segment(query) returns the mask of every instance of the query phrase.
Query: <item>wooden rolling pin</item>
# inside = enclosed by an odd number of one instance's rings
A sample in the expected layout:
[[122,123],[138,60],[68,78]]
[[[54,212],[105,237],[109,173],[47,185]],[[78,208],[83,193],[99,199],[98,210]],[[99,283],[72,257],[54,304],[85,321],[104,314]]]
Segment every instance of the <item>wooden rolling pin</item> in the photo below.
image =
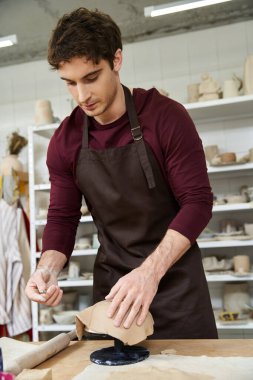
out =
[[36,346],[36,350],[33,352],[27,353],[12,361],[9,366],[5,368],[5,371],[18,375],[24,369],[31,369],[48,359],[67,347],[69,345],[70,341],[76,338],[76,330],[73,330],[67,333],[62,333],[43,344]]

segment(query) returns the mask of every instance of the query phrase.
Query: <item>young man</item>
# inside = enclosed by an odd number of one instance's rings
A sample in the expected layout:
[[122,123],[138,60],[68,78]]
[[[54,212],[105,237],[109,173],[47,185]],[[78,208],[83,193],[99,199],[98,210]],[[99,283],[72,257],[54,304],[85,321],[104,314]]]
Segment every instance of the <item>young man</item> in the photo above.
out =
[[51,190],[47,224],[43,236],[43,253],[36,270],[27,284],[27,294],[31,300],[53,306],[61,302],[62,292],[57,284],[57,275],[70,258],[74,246],[76,230],[79,222],[81,201],[84,197],[98,230],[100,245],[94,267],[94,302],[106,299],[111,301],[108,316],[113,318],[115,326],[129,327],[137,315],[137,324],[141,325],[150,309],[155,322],[153,338],[217,338],[217,333],[199,249],[195,241],[211,217],[212,195],[208,179],[202,145],[193,123],[186,111],[180,104],[159,94],[155,89],[146,90],[135,88],[132,92],[120,83],[119,73],[122,63],[122,46],[120,30],[110,17],[100,12],[80,8],[62,17],[52,35],[49,45],[48,61],[57,71],[78,105],[56,131],[50,142],[47,160],[50,176]]

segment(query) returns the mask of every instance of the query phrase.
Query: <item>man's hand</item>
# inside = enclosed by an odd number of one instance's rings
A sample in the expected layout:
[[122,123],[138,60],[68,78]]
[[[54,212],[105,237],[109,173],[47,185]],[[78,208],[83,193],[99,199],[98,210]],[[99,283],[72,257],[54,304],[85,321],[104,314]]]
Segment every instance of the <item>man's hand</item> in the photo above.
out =
[[33,274],[29,280],[26,286],[26,296],[33,301],[50,306],[54,306],[58,305],[62,298],[63,292],[59,287],[57,281],[57,272],[48,269],[38,268]]
[[150,268],[144,267],[140,267],[135,269],[120,279],[112,288],[109,294],[105,298],[112,301],[108,311],[108,318],[114,317],[114,324],[117,328],[120,326],[126,316],[123,326],[128,329],[132,324],[136,316],[138,315],[137,321],[137,325],[141,325],[147,316],[150,305],[157,291],[159,281],[155,278],[154,271]]
[[112,288],[110,292],[105,298],[112,301],[108,311],[108,317],[114,319],[114,326],[119,327],[123,323],[124,328],[129,328],[138,314],[137,325],[141,325],[144,321],[147,315],[151,303],[157,291],[160,280],[171,266],[182,257],[185,252],[190,248],[190,241],[183,235],[176,231],[169,229],[161,242],[154,251],[146,259],[140,266],[121,278]]
[[57,280],[57,276],[64,266],[67,260],[66,256],[61,252],[52,250],[44,252],[41,257],[36,270],[32,275],[27,284],[26,289],[26,296],[33,301],[50,306],[54,306],[58,305],[61,300],[63,293],[63,291],[59,288]]

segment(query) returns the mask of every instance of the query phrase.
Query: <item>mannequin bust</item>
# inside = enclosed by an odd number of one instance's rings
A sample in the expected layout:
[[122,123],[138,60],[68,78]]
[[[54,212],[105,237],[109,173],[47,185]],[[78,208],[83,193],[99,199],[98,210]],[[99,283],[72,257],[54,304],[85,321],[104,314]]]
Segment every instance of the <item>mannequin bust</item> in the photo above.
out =
[[20,135],[16,132],[13,132],[8,138],[8,152],[9,154],[4,157],[0,164],[0,171],[3,176],[8,176],[12,174],[12,170],[16,171],[17,172],[22,172],[23,170],[23,165],[19,159],[18,158],[18,154],[22,151],[23,147],[27,145],[27,139]]

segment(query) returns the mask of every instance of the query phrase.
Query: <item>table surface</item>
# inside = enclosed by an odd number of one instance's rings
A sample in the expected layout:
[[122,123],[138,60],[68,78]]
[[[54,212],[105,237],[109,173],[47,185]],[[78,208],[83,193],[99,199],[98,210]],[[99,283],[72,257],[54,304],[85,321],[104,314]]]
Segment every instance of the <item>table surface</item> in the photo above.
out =
[[[148,348],[151,354],[160,354],[162,350],[170,350],[172,354],[191,356],[199,356],[203,355],[212,356],[224,356],[229,357],[233,356],[248,357],[253,356],[253,339],[226,339],[221,340],[150,340],[140,343],[140,345]],[[114,341],[110,340],[87,340],[82,342],[75,341],[70,343],[68,347],[43,363],[36,367],[40,369],[48,368],[52,368],[53,376],[53,380],[69,380],[79,373],[83,371],[85,367],[91,363],[89,359],[91,353],[96,350],[102,348],[112,346]]]

